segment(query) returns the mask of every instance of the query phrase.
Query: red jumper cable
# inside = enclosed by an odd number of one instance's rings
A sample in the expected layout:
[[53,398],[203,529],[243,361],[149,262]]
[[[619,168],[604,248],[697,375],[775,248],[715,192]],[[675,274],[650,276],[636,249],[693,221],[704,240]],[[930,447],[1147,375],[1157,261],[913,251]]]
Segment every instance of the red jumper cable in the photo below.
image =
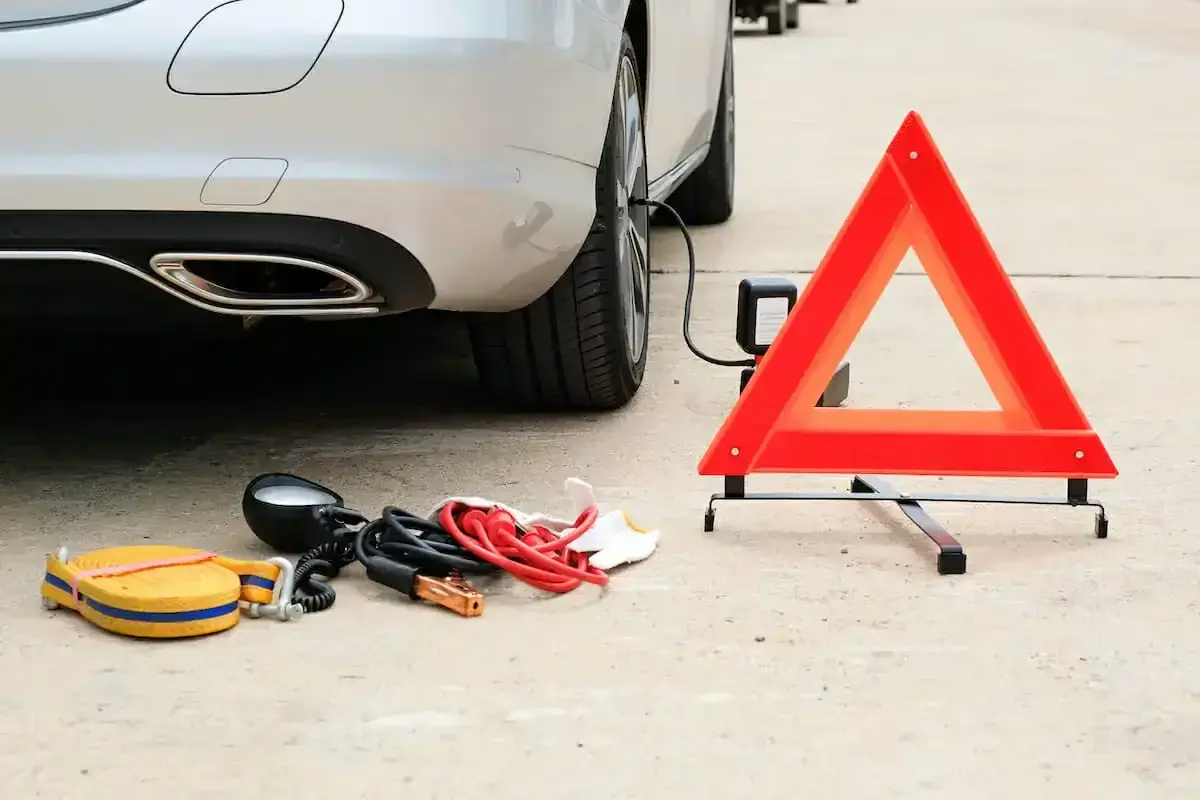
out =
[[452,500],[443,507],[438,514],[438,523],[464,549],[532,586],[549,592],[564,593],[574,590],[584,582],[605,586],[608,582],[608,574],[589,564],[587,554],[577,552],[567,547],[592,527],[598,516],[598,509],[591,505],[583,511],[570,529],[562,535],[540,525],[523,526],[508,512],[499,508],[483,508]]

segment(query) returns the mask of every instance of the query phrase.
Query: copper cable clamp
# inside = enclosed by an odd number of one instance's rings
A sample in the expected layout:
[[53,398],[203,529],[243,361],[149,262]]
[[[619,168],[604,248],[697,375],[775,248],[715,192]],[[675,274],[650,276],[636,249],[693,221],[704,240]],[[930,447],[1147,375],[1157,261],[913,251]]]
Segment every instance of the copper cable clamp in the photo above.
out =
[[483,613],[485,605],[484,596],[469,583],[457,575],[444,578],[435,578],[418,574],[415,581],[414,594],[419,598],[438,605],[464,617],[477,617]]

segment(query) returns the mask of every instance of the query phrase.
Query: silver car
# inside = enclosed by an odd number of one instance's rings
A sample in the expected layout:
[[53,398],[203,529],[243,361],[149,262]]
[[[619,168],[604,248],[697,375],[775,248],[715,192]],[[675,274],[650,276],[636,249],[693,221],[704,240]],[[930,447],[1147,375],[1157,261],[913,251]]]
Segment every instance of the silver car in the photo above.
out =
[[[14,313],[48,313],[82,294],[85,305],[100,302],[82,289],[103,272],[179,307],[255,320],[271,317],[347,319],[432,308],[467,313],[481,381],[501,401],[528,407],[616,408],[635,395],[645,371],[650,301],[649,200],[667,200],[691,224],[721,223],[733,212],[733,117],[731,0],[1,0],[0,19],[0,258],[6,275],[21,275],[21,291],[0,305]],[[122,305],[122,314],[149,313],[150,302]],[[55,291],[33,292],[40,280]]]

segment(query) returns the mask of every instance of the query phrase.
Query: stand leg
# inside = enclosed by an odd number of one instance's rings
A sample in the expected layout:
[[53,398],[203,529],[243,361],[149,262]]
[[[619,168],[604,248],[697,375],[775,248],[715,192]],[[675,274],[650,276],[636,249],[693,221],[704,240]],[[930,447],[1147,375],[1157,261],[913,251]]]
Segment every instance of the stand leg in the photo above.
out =
[[[937,521],[932,517],[918,501],[902,498],[894,501],[907,518],[938,547],[937,568],[939,575],[964,574],[966,570],[966,555],[960,543]],[[897,491],[884,481],[874,478],[855,476],[851,482],[850,491],[856,494],[875,494],[897,496]]]
[[828,384],[817,403],[817,407],[827,408],[840,406],[848,400],[850,385],[850,362],[842,362]]

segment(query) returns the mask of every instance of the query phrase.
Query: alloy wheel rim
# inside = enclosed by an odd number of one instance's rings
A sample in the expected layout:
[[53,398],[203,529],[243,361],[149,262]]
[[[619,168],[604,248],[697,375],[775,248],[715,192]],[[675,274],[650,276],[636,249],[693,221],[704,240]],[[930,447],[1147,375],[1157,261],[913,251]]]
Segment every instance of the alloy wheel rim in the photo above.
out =
[[625,332],[626,347],[632,363],[639,362],[646,348],[648,334],[649,276],[649,208],[634,201],[647,199],[647,183],[642,112],[636,70],[631,59],[623,58],[618,76],[619,126],[617,156],[614,160],[617,174],[617,219],[619,286]]

